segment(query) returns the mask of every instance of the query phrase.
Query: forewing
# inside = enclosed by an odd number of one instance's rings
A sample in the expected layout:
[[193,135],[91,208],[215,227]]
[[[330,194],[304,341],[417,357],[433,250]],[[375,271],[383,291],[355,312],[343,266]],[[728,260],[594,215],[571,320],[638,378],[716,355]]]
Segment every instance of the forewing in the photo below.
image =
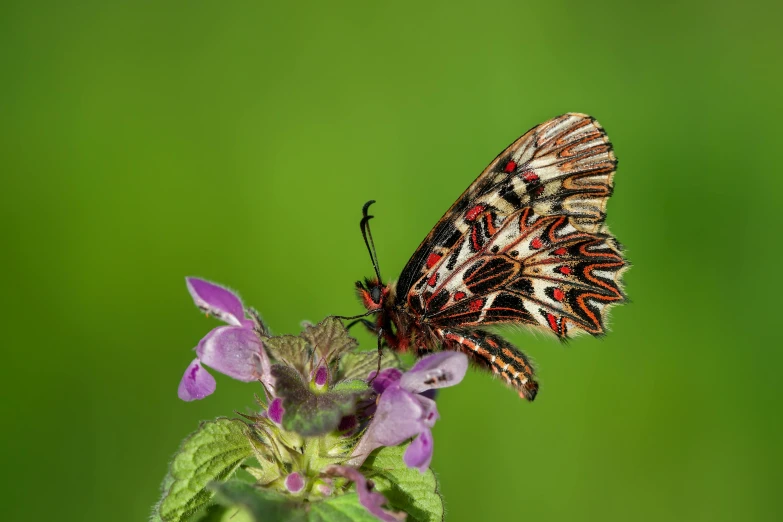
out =
[[459,244],[416,283],[408,295],[408,307],[436,328],[460,328],[491,324],[514,323],[544,327],[561,337],[583,332],[599,335],[605,332],[605,320],[609,307],[625,300],[621,285],[621,275],[627,265],[615,240],[605,231],[596,233],[580,230],[564,215],[540,216],[529,206],[509,216],[499,225],[499,216],[490,211],[478,218]]
[[574,227],[580,231],[596,233],[602,229],[606,202],[612,191],[612,180],[616,164],[611,145],[601,126],[591,116],[569,112],[533,128],[513,143],[497,157],[458,199],[419,246],[404,269],[397,284],[397,295],[404,296],[410,292],[414,284],[450,253],[475,227],[475,221],[487,212],[494,212],[495,226],[500,226],[507,217],[524,207],[530,206],[540,216],[566,215]]

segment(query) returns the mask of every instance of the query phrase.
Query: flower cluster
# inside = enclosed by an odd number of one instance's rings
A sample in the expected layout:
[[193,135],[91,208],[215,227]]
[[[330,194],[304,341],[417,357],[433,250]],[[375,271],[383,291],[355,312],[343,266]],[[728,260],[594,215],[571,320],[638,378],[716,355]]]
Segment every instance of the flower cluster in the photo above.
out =
[[[243,382],[260,381],[264,397],[259,414],[243,415],[251,423],[224,420],[221,425],[208,428],[222,434],[219,442],[209,438],[210,451],[218,451],[215,458],[229,467],[222,468],[211,460],[211,467],[221,472],[202,484],[187,505],[189,511],[173,507],[174,492],[185,486],[173,479],[164,481],[164,495],[152,519],[183,520],[181,513],[196,513],[193,502],[197,496],[203,504],[216,492],[218,501],[246,506],[246,484],[235,484],[236,479],[227,480],[239,464],[256,480],[251,489],[256,506],[260,498],[279,503],[263,509],[269,513],[283,505],[290,512],[325,509],[334,501],[350,502],[352,498],[378,519],[386,521],[402,520],[410,506],[384,494],[406,485],[399,481],[435,480],[429,468],[433,453],[432,428],[439,417],[433,390],[458,384],[467,373],[467,356],[458,352],[438,352],[423,358],[405,372],[394,355],[386,353],[379,362],[377,351],[360,352],[338,318],[328,318],[317,325],[307,325],[301,336],[271,336],[255,311],[245,309],[237,294],[221,286],[196,278],[187,278],[187,287],[197,307],[229,325],[214,328],[195,346],[196,355],[179,383],[178,396],[185,401],[199,400],[215,392],[216,382],[203,365]],[[180,451],[205,452],[197,432]],[[226,446],[224,431],[233,433],[232,459],[225,460],[220,448]],[[171,476],[183,475],[174,458]],[[443,507],[435,486],[432,493],[438,500],[431,505]],[[419,470],[412,476],[404,472],[405,468]],[[258,519],[266,519],[266,513],[259,513]]]

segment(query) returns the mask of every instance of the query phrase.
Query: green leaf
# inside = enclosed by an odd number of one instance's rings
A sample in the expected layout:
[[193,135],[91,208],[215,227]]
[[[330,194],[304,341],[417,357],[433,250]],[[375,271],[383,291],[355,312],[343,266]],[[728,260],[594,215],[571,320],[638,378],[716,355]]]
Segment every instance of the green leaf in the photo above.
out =
[[369,390],[369,385],[365,381],[357,379],[353,379],[351,380],[345,380],[337,383],[332,387],[331,391],[334,392],[363,393]]
[[299,336],[283,335],[285,336],[265,337],[261,338],[262,342],[270,357],[276,361],[284,363],[295,368],[301,373],[306,373],[306,367],[309,360],[311,351],[306,340]]
[[368,457],[361,470],[366,476],[374,481],[376,490],[384,495],[390,505],[409,514],[408,521],[433,522],[442,521],[444,517],[444,511],[443,502],[435,476],[430,468],[423,475],[416,469],[407,467],[403,461],[403,454],[408,444],[401,446],[382,448]]
[[233,480],[223,483],[211,483],[209,488],[216,493],[216,499],[219,503],[224,505],[244,508],[252,521],[257,522],[303,522],[307,519],[305,509],[302,504],[281,494],[255,487],[248,483],[237,480]]
[[163,495],[161,499],[154,509],[153,518],[157,517],[166,522],[181,522],[187,520],[209,502],[212,496],[211,492],[205,489],[208,483],[216,480],[223,481],[228,479],[245,459],[252,454],[252,447],[248,438],[248,426],[241,421],[222,418],[214,421],[201,423],[198,430],[185,439],[170,465],[169,472],[162,484]]
[[258,485],[266,485],[277,479],[281,476],[280,468],[277,463],[257,458],[257,465],[247,466],[243,469],[249,473],[255,480]]
[[282,420],[282,425],[286,430],[293,431],[303,436],[318,436],[334,431],[338,426],[341,418],[354,412],[358,401],[369,389],[366,383],[362,381],[346,381],[336,384],[331,390],[324,393],[317,393],[311,390],[297,371],[293,368],[275,363],[271,370],[275,383],[276,394],[283,399],[284,414]]
[[377,522],[378,519],[369,513],[360,503],[357,493],[351,493],[340,496],[331,498],[326,500],[312,503],[310,508],[308,522]]
[[213,504],[203,511],[197,519],[194,519],[194,522],[254,522],[252,516],[243,508],[231,506],[231,507],[215,504]]
[[[359,379],[366,380],[371,372],[377,371],[378,365],[378,353],[376,349],[372,351],[356,352],[347,353],[343,355],[340,361],[340,369],[337,375],[342,379]],[[389,350],[384,350],[381,360],[381,368],[401,368],[400,362],[396,355]]]
[[357,341],[349,335],[341,320],[334,317],[328,317],[317,325],[313,326],[308,326],[301,335],[315,350],[317,356],[316,359],[330,361],[335,360],[358,345]]
[[216,500],[221,504],[220,511],[215,510],[215,518],[200,518],[199,522],[236,522],[225,517],[224,513],[235,513],[237,508],[241,508],[240,515],[244,514],[247,518],[240,518],[237,522],[279,522],[377,522],[377,518],[370,514],[359,502],[358,493],[349,493],[344,495],[310,503],[302,503],[281,494],[258,488],[236,479],[225,483],[219,483],[209,486],[216,491]]

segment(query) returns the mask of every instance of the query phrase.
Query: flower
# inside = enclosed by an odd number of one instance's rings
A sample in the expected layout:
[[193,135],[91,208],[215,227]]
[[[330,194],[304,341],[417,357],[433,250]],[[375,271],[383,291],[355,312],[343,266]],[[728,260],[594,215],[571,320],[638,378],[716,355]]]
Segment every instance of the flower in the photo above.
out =
[[415,437],[404,453],[403,459],[408,467],[416,468],[423,473],[428,469],[432,457],[433,443],[431,429],[439,416],[435,401],[421,394],[428,390],[456,385],[464,378],[468,365],[467,357],[462,352],[442,351],[428,356],[420,360],[407,372],[403,373],[396,369],[385,369],[376,376],[374,371],[370,375],[373,387],[379,395],[376,411],[366,431],[354,449],[349,464],[358,467],[372,451],[381,446],[395,446],[410,438]]
[[214,392],[216,385],[214,377],[205,370],[204,364],[235,379],[246,382],[260,379],[265,384],[271,384],[269,359],[255,330],[263,327],[255,320],[245,318],[243,305],[238,296],[226,288],[201,279],[189,277],[186,281],[187,287],[197,307],[208,314],[212,315],[231,325],[217,327],[208,333],[199,343],[196,348],[197,358],[191,362],[181,380],[178,389],[179,398],[186,401],[202,399]]
[[395,512],[384,510],[381,506],[388,501],[383,494],[373,490],[373,484],[365,478],[363,474],[356,469],[348,466],[336,465],[332,465],[326,469],[327,474],[341,476],[355,483],[360,502],[365,508],[370,513],[383,522],[398,522],[406,519],[406,514],[401,512]]

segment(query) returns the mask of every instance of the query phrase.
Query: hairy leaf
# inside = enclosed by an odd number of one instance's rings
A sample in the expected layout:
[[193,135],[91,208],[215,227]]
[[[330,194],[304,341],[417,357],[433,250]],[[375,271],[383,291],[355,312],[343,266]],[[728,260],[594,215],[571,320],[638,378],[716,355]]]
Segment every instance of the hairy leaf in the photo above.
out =
[[[340,360],[340,369],[337,376],[342,379],[358,379],[367,380],[371,372],[378,370],[378,353],[376,349],[372,351],[356,352],[345,353]],[[381,360],[381,368],[401,368],[400,362],[397,356],[390,350],[384,350]]]
[[369,388],[368,384],[365,381],[357,379],[350,380],[344,380],[335,384],[332,388],[332,392],[357,393],[362,393],[366,392]]
[[441,522],[444,518],[444,511],[443,502],[435,475],[430,468],[423,474],[416,469],[407,467],[403,461],[403,454],[408,444],[400,446],[382,448],[368,457],[361,470],[366,476],[374,481],[376,490],[384,495],[390,505],[409,514],[408,521],[431,522]]
[[325,359],[328,362],[335,360],[343,354],[355,348],[358,344],[356,340],[348,335],[348,332],[340,320],[334,317],[328,317],[317,325],[313,326],[308,326],[301,335],[315,350],[317,360]]
[[216,499],[221,505],[218,510],[212,505],[209,511],[214,513],[213,518],[202,518],[198,522],[235,522],[228,517],[240,509],[238,522],[314,522],[374,522],[378,520],[362,506],[356,493],[351,493],[310,503],[303,503],[280,494],[259,488],[238,480],[232,480],[225,483],[220,483],[209,486],[216,491]]
[[244,508],[232,506],[226,506],[214,504],[209,506],[201,513],[199,517],[193,520],[193,522],[254,522],[253,518]]
[[302,522],[306,521],[306,513],[303,504],[281,494],[255,487],[248,483],[237,480],[233,480],[223,483],[210,483],[210,489],[214,491],[218,502],[224,505],[244,508],[253,522]]
[[169,467],[169,472],[162,484],[163,495],[161,499],[155,507],[153,517],[158,517],[165,522],[176,521],[184,521],[202,508],[212,498],[212,493],[205,488],[210,481],[223,481],[228,479],[245,459],[252,454],[252,448],[247,436],[247,425],[240,421],[222,418],[214,421],[202,422],[198,430],[184,440]]
[[378,519],[369,513],[365,507],[360,504],[358,494],[354,493],[351,493],[336,497],[319,502],[315,502],[311,504],[308,521],[311,522],[377,522]]
[[299,336],[283,335],[285,336],[265,337],[260,338],[271,358],[278,362],[282,362],[297,369],[301,373],[306,373],[311,351],[306,340]]

